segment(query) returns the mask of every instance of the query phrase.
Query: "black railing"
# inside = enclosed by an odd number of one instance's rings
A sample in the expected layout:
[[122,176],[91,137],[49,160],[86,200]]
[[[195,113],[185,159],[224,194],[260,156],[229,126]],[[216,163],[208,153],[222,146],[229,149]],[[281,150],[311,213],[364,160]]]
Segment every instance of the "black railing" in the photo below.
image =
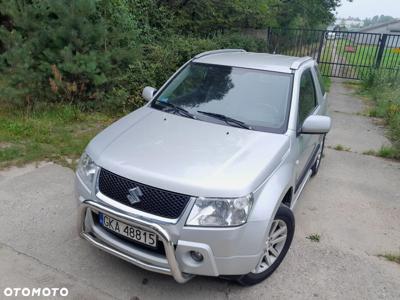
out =
[[348,31],[338,31],[303,29],[268,28],[268,50],[270,53],[291,55],[294,56],[311,56],[318,62],[323,75],[327,76],[354,79],[361,79],[369,73],[376,70],[399,74],[400,72],[400,35],[358,32]]

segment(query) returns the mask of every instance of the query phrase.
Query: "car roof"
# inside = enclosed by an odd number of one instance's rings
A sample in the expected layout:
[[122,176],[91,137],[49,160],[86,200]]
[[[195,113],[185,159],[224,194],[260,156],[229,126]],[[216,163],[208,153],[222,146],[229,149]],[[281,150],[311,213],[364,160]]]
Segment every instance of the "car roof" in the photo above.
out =
[[247,68],[271,71],[286,73],[290,73],[299,68],[301,64],[312,59],[311,57],[298,57],[263,53],[247,52],[241,49],[223,49],[221,50],[217,50],[201,53],[194,57],[193,62],[200,63],[218,65]]

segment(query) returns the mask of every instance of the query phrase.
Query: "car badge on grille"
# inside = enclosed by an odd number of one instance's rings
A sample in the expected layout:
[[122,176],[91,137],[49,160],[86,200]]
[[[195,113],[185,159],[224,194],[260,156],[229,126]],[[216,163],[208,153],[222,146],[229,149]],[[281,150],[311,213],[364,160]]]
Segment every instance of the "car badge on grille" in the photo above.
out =
[[138,203],[141,201],[140,197],[144,195],[139,187],[135,187],[129,190],[129,194],[127,195],[127,199],[128,199],[131,205]]

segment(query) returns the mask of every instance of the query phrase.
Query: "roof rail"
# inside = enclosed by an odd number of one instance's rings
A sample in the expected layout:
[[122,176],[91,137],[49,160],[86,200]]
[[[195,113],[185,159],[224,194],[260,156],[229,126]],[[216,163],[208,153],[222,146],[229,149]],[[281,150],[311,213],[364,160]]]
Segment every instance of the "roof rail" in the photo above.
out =
[[232,52],[246,52],[246,50],[242,49],[221,49],[217,50],[214,50],[203,52],[199,54],[198,54],[193,58],[195,59],[209,55],[217,54],[221,53]]
[[313,58],[309,56],[305,56],[300,58],[294,62],[292,64],[290,68],[292,70],[298,70],[302,64],[308,61],[313,59]]

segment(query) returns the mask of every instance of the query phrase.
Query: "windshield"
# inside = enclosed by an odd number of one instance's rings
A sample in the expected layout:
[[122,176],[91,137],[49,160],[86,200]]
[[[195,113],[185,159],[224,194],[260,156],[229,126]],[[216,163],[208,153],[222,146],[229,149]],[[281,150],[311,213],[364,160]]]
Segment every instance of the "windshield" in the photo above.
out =
[[170,82],[152,103],[152,107],[159,109],[166,108],[163,104],[168,103],[184,109],[197,118],[203,120],[221,123],[221,119],[217,119],[210,114],[204,114],[204,112],[222,115],[248,125],[253,129],[258,130],[283,133],[286,128],[291,90],[292,74],[287,74],[235,67],[190,63]]

